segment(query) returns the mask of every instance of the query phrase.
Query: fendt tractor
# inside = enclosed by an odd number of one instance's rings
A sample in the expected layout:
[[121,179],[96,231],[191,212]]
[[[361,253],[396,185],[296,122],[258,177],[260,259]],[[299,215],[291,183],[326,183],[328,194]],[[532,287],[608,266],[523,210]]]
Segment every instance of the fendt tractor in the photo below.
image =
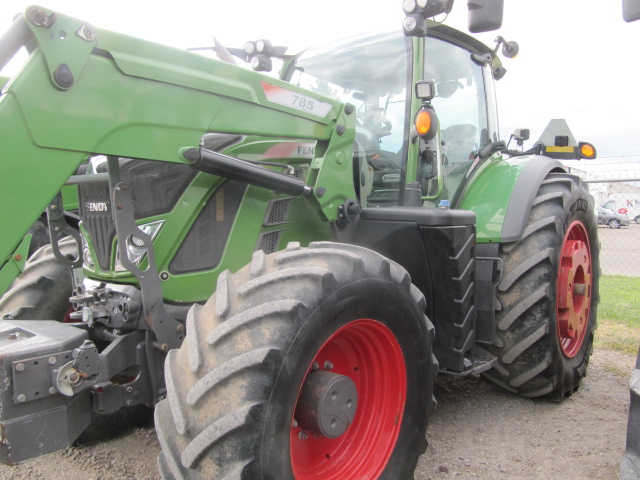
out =
[[[511,150],[499,137],[493,81],[506,74],[497,51],[513,57],[518,45],[499,37],[495,49],[430,18],[452,10],[451,0],[406,0],[404,28],[346,40],[292,55],[266,41],[249,42],[240,50],[215,46],[223,61],[110,32],[45,8],[30,6],[0,40],[0,67],[25,46],[30,56],[17,75],[4,79],[0,107],[1,204],[0,277],[13,281],[0,304],[0,460],[11,464],[68,447],[87,427],[121,419],[137,409],[155,407],[155,424],[162,449],[157,462],[163,478],[342,480],[412,478],[419,456],[426,450],[426,422],[434,410],[433,383],[437,372],[461,377],[480,374],[504,389],[523,396],[561,400],[576,389],[586,373],[596,326],[599,266],[595,207],[586,185],[553,157],[595,157],[591,144],[574,145],[562,134],[544,148]],[[476,33],[501,27],[502,0],[469,1],[469,30]],[[28,231],[46,210],[51,242],[21,264]],[[78,190],[80,223],[68,225],[59,191],[66,185]],[[265,73],[275,57],[283,61],[279,77]],[[249,61],[256,71],[231,62],[235,55]],[[513,136],[520,145],[526,138],[524,128]]]

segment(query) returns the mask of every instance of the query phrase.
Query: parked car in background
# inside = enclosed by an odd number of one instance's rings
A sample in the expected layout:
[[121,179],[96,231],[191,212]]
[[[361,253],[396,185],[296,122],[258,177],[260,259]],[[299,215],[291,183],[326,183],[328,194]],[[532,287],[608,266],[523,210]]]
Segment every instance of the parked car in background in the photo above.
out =
[[629,220],[628,216],[616,212],[612,210],[601,207],[598,207],[597,211],[598,223],[600,225],[606,225],[612,228],[616,229],[622,226],[629,226]]
[[610,209],[620,214],[626,215],[631,220],[633,220],[640,225],[640,195],[636,193],[616,193],[610,195],[607,199],[601,206],[606,209]]

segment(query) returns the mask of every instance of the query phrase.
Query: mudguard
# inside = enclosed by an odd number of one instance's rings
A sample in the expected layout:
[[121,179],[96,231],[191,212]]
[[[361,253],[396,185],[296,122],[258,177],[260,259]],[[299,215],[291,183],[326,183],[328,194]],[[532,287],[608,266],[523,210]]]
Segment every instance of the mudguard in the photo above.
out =
[[512,195],[506,213],[502,233],[502,242],[509,242],[519,240],[526,225],[533,200],[538,190],[540,185],[548,173],[553,172],[564,172],[566,170],[562,164],[556,160],[542,156],[533,156],[525,166],[514,187]]
[[500,243],[516,241],[521,237],[529,215],[533,199],[541,183],[549,172],[566,172],[565,167],[558,161],[544,156],[532,155],[505,160],[498,155],[481,166],[472,177],[457,208],[475,211],[477,218],[477,243]]

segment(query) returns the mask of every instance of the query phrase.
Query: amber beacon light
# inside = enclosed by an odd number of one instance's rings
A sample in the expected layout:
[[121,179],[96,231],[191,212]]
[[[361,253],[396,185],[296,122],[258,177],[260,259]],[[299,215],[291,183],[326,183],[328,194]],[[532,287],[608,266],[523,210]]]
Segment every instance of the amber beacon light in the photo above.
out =
[[596,158],[597,153],[595,148],[592,144],[585,142],[580,142],[579,145],[579,154],[580,158],[588,159],[592,159]]

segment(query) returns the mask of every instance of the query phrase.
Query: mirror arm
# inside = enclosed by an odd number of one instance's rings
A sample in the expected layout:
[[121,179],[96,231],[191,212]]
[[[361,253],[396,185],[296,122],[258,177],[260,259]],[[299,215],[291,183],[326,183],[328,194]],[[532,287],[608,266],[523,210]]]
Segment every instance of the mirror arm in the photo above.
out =
[[505,151],[507,148],[506,142],[504,140],[495,141],[490,143],[486,145],[479,151],[478,156],[482,162],[483,161],[490,157],[495,153],[501,151]]

